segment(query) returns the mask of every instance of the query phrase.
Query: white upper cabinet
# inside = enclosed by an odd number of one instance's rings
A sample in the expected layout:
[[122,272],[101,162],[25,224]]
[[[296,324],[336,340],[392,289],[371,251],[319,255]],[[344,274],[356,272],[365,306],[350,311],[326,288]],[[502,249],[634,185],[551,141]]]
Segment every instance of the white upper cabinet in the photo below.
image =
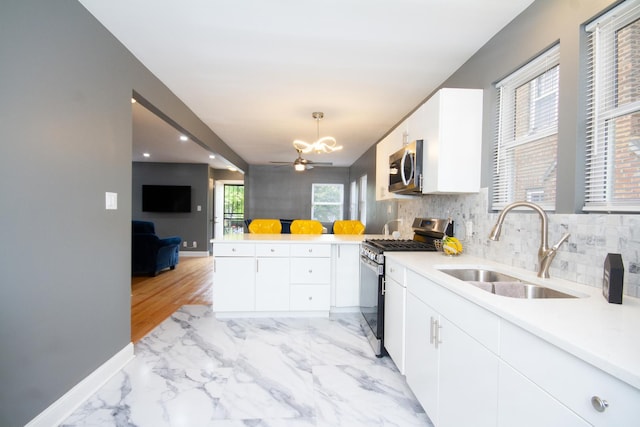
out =
[[424,140],[423,171],[423,194],[454,193],[473,193],[479,191],[480,184],[482,130],[482,105],[483,91],[479,89],[466,89],[442,88],[376,145],[376,200],[412,197],[389,192],[389,156],[402,148],[404,143],[420,140]]
[[401,197],[393,193],[390,193],[388,189],[389,185],[389,156],[403,147],[403,138],[401,126],[397,126],[393,131],[377,144],[376,149],[376,200],[385,200]]
[[446,88],[440,90],[419,109],[419,116],[425,119],[423,178],[423,194],[446,193],[469,193],[478,192],[480,188],[481,153],[482,137],[482,102],[483,92],[479,89],[456,89]]

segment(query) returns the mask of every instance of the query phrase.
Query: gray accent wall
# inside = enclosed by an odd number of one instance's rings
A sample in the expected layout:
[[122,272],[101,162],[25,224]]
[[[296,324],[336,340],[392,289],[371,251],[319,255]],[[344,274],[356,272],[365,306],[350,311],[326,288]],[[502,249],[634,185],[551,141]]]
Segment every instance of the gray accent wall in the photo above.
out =
[[[362,175],[367,175],[366,220],[366,234],[381,234],[385,223],[391,219],[397,218],[398,208],[397,200],[376,201],[376,147],[374,145],[361,156],[349,169],[351,180],[358,180]],[[397,228],[397,222],[390,225],[392,231]]]
[[[25,425],[130,342],[130,232],[132,189],[131,143],[132,127],[130,97],[135,92],[170,117],[183,128],[242,169],[248,166],[207,127],[173,93],[142,65],[75,0],[4,0],[0,11],[0,136],[0,197],[2,208],[0,231],[3,241],[0,263],[0,425],[10,427]],[[105,191],[118,193],[118,210],[105,210]]]
[[349,197],[349,168],[335,167],[318,167],[302,172],[297,172],[289,165],[285,166],[251,165],[249,169],[249,173],[245,178],[245,218],[273,218],[296,219],[307,219],[311,217],[311,196],[313,183],[339,183],[344,185],[344,217],[348,217]]
[[[132,219],[150,221],[154,222],[156,232],[160,237],[179,236],[188,246],[181,245],[181,253],[192,251],[208,251],[209,242],[208,225],[208,210],[210,205],[209,188],[209,166],[205,164],[160,163],[148,162],[134,162],[132,178]],[[191,186],[191,212],[187,213],[142,212],[142,185],[186,185]],[[193,245],[193,241],[197,242],[195,249]],[[199,205],[201,210],[196,210]]]

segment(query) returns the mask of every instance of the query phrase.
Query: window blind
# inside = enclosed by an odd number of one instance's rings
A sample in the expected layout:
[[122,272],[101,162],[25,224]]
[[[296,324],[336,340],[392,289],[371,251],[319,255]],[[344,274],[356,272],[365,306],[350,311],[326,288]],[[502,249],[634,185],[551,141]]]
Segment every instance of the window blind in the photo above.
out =
[[557,155],[558,102],[560,63],[559,62],[560,46],[558,43],[504,79],[496,84],[498,100],[497,123],[494,145],[494,164],[492,209],[497,210],[501,209],[511,202],[525,200],[537,203],[546,210],[555,210]]
[[585,188],[584,211],[640,211],[640,19],[640,1],[628,0],[586,26],[588,34],[587,97],[587,106]]

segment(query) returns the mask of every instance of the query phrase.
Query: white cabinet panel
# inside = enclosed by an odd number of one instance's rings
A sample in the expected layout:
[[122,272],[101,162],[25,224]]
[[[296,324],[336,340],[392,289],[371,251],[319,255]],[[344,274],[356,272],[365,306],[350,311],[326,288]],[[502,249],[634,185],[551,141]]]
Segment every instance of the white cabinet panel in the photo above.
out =
[[309,284],[329,284],[330,278],[330,258],[291,258],[291,273],[290,277],[292,283]]
[[329,258],[331,255],[331,245],[325,244],[291,244],[290,255],[293,257],[324,257]]
[[290,304],[290,309],[293,311],[328,311],[330,307],[330,291],[328,285],[298,285],[291,285]]
[[481,154],[482,134],[482,100],[483,92],[479,89],[460,89],[444,88],[439,91],[424,104],[420,110],[427,121],[425,125],[424,154],[423,193],[428,194],[439,193],[478,192],[480,188]]
[[388,275],[385,282],[385,301],[384,324],[384,346],[401,373],[405,374],[405,320],[406,298],[406,288],[402,285],[391,278]]
[[255,255],[258,257],[289,257],[290,253],[290,245],[286,244],[279,244],[261,243],[255,245]]
[[515,426],[522,427],[587,427],[592,425],[581,418],[535,384],[505,363],[501,361],[499,375],[498,418],[498,427],[511,427]]
[[334,303],[336,307],[359,307],[359,279],[360,275],[359,266],[359,245],[347,244],[339,244],[335,246],[334,273],[334,289],[335,299]]
[[218,312],[251,311],[255,310],[255,259],[252,257],[224,257],[216,256],[214,259],[214,269],[212,289],[213,299],[213,309]]
[[439,318],[438,313],[418,299],[415,295],[407,292],[406,321],[406,342],[405,365],[406,381],[432,421],[438,426],[438,409],[439,353],[431,339],[432,333],[432,322]]
[[[508,322],[503,320],[502,331],[501,357],[514,368],[582,417],[595,426],[629,427],[638,425],[640,418],[640,391],[560,349],[555,346]],[[591,401],[594,396],[607,401],[609,405],[602,413],[594,409]]]
[[289,290],[290,286],[289,277],[289,258],[277,258],[266,257],[256,259],[257,266],[255,279],[255,309],[259,311],[285,311],[289,310]]
[[438,346],[440,351],[439,364],[440,375],[439,390],[438,427],[458,427],[463,426],[486,427],[495,427],[497,420],[497,404],[498,372],[499,358],[466,333],[445,318],[440,316],[438,338],[440,342]]

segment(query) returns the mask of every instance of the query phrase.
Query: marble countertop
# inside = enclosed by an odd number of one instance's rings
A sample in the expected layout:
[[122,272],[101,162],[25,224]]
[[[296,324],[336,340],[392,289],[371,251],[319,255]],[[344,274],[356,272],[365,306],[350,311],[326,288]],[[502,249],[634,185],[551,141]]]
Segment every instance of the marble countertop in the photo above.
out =
[[[387,252],[386,257],[402,264],[419,274],[439,284],[447,289],[513,323],[640,390],[640,299],[624,295],[622,305],[608,303],[602,295],[601,288],[583,285],[560,279],[542,279],[537,277],[535,272],[522,269],[463,254],[457,257],[446,257],[442,253],[408,252]],[[520,299],[494,295],[459,280],[437,269],[456,266],[474,268],[483,267],[514,276],[522,280],[562,291],[580,297],[565,299]]]
[[347,235],[325,234],[316,235],[306,234],[231,234],[218,239],[211,239],[212,243],[230,242],[245,243],[267,242],[270,243],[315,243],[338,244],[360,244],[364,239],[381,238],[391,238],[391,236],[379,235]]

